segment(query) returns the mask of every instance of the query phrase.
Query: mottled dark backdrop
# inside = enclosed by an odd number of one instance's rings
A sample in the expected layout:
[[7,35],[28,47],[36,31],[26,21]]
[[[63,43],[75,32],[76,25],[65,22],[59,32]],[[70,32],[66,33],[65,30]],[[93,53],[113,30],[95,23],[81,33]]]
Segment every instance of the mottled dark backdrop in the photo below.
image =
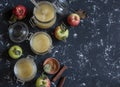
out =
[[[70,5],[70,9],[78,10],[79,9],[85,10],[88,14],[88,18],[81,20],[81,24],[77,27],[69,27],[70,33],[69,37],[66,42],[61,42],[55,39],[54,35],[53,37],[53,32],[56,26],[62,22],[66,17],[65,18],[60,16],[61,15],[57,15],[57,21],[55,25],[51,28],[48,30],[43,30],[36,28],[38,27],[32,28],[29,23],[29,19],[32,15],[32,13],[34,6],[29,0],[0,0],[0,87],[35,87],[35,82],[37,77],[41,74],[42,70],[42,64],[45,59],[49,57],[54,57],[60,61],[61,65],[66,65],[69,67],[68,68],[62,76],[67,76],[67,78],[65,82],[64,87],[120,87],[120,0],[69,0]],[[11,9],[18,4],[22,4],[26,6],[28,10],[28,16],[23,20],[29,27],[30,32],[44,31],[49,33],[51,36],[53,40],[53,46],[54,46],[53,50],[49,53],[45,55],[40,56],[33,54],[31,50],[29,45],[29,41],[24,41],[23,43],[17,44],[22,47],[24,52],[22,57],[26,57],[28,55],[32,55],[36,57],[35,60],[36,63],[38,68],[38,72],[36,76],[32,81],[28,82],[23,85],[17,81],[16,82],[16,78],[14,75],[13,71],[13,67],[17,60],[13,60],[8,56],[7,52],[10,46],[16,44],[9,40],[8,33],[8,26],[9,28],[8,18],[10,17]],[[51,78],[53,76],[51,75],[47,75]]]

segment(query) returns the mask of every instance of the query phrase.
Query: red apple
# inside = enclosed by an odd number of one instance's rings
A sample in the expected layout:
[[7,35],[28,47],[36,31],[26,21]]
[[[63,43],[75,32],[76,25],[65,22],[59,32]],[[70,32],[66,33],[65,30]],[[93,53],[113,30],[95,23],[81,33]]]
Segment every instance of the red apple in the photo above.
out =
[[69,15],[67,19],[68,24],[72,26],[78,26],[80,22],[80,16],[78,14],[74,13],[73,13]]
[[13,15],[15,15],[18,20],[20,20],[24,18],[25,18],[27,11],[25,6],[21,5],[17,5],[13,10]]
[[69,34],[69,30],[65,27],[67,26],[61,25],[59,26],[57,26],[55,30],[55,37],[59,40],[63,40],[64,41],[68,38]]
[[10,19],[10,23],[13,23],[17,20],[21,20],[25,18],[27,13],[27,10],[25,6],[23,5],[17,5],[14,9],[13,7],[12,14],[12,15]]

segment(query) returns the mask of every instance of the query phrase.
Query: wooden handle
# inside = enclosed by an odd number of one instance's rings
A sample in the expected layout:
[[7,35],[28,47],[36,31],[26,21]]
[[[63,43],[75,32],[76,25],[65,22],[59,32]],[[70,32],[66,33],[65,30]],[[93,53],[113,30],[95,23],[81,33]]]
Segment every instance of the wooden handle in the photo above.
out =
[[67,66],[63,66],[62,68],[52,80],[54,83],[58,78],[59,80],[59,78],[62,74],[67,68]]
[[60,83],[59,81],[58,87],[63,87],[66,77],[62,77],[64,78],[61,78]]

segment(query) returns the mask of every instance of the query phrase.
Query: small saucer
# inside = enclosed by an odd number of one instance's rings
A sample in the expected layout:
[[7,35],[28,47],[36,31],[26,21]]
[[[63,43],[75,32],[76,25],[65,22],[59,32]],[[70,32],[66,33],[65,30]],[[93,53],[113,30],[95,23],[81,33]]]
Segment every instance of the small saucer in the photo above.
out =
[[55,74],[59,71],[60,67],[60,64],[58,60],[54,58],[48,58],[44,61],[43,66],[43,68],[46,73],[51,74]]

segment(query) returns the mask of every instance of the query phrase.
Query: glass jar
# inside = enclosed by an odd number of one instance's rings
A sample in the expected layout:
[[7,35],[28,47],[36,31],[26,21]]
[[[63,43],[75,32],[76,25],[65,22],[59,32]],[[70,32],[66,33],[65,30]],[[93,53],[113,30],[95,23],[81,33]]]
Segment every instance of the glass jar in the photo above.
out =
[[9,36],[10,40],[11,40],[16,43],[19,43],[24,41],[24,39],[25,41],[29,33],[28,27],[25,23],[21,22],[17,22],[9,26],[8,30],[9,32]]
[[34,4],[35,6],[33,12],[33,16],[30,20],[31,25],[34,26],[38,26],[38,27],[43,29],[47,29],[51,27],[55,24],[56,20],[56,11],[53,5],[54,4],[49,3],[51,2],[45,1],[41,1],[37,3],[33,0],[31,0]]
[[30,45],[31,49],[35,54],[42,55],[47,53],[51,51],[49,50],[51,50],[53,46],[52,45],[52,40],[50,36],[50,35],[45,32],[36,32],[35,34],[31,35],[30,40]]
[[30,55],[29,54],[26,58],[22,58],[17,61],[14,67],[14,73],[17,78],[17,81],[23,82],[24,83],[29,81],[33,79],[35,76],[37,72],[37,67],[32,56]]

